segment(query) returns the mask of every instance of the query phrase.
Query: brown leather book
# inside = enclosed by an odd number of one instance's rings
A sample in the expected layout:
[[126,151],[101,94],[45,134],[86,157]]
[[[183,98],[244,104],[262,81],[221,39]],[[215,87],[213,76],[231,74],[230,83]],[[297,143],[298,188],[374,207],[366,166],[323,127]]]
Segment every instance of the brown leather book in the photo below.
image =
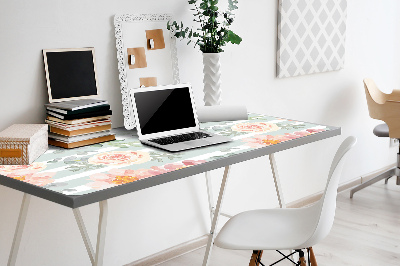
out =
[[47,120],[49,120],[61,123],[73,125],[84,123],[101,120],[108,119],[109,119],[112,117],[109,115],[105,116],[100,116],[96,117],[79,119],[71,120],[65,120],[59,119],[55,117],[49,116],[47,116]]
[[88,145],[100,143],[108,141],[115,140],[115,136],[113,135],[106,135],[108,136],[104,136],[96,138],[85,140],[77,142],[70,143],[66,143],[52,139],[49,139],[48,142],[51,145],[60,147],[68,149],[73,148],[80,147]]
[[50,126],[50,132],[66,136],[74,136],[91,133],[98,132],[111,129],[111,124],[107,125],[99,126],[96,126],[77,130],[69,131]]

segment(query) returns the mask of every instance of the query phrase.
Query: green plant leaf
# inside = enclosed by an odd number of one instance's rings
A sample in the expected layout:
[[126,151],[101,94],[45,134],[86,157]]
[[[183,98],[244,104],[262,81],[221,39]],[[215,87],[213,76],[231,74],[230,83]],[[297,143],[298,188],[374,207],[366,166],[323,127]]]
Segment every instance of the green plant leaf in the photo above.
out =
[[210,9],[214,11],[218,11],[218,7],[216,6],[211,6]]
[[203,1],[200,5],[199,7],[203,10],[206,10],[208,7],[208,3],[207,3]]
[[234,33],[230,30],[229,29],[227,36],[227,40],[233,44],[240,44],[242,40],[242,38],[236,34]]
[[231,11],[238,9],[237,3],[239,2],[236,0],[228,0],[228,10]]
[[[189,5],[190,4],[194,6],[190,9],[193,13],[193,21],[199,24],[200,27],[194,28],[184,27],[183,22],[177,22],[175,21],[167,23],[167,28],[175,37],[188,39],[187,44],[194,43],[195,47],[199,47],[202,52],[216,53],[223,52],[223,48],[227,43],[238,44],[243,40],[237,35],[231,31],[228,30],[234,19],[233,11],[238,8],[237,6],[238,0],[228,0],[228,9],[224,12],[219,12],[218,3],[219,5],[219,0],[188,0]],[[221,20],[216,19],[221,17]]]

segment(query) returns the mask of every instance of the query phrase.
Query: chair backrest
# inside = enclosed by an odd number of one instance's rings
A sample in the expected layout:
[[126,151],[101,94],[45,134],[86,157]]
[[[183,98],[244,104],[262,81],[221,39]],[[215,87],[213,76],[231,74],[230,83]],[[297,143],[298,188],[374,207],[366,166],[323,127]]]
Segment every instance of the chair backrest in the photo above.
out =
[[332,162],[331,167],[329,172],[328,181],[323,195],[321,199],[312,207],[320,208],[320,216],[318,221],[314,232],[310,238],[306,242],[304,247],[310,247],[317,243],[321,240],[327,236],[330,231],[333,224],[335,214],[336,204],[336,199],[338,186],[342,171],[345,160],[346,155],[350,149],[354,146],[357,141],[355,137],[351,136],[344,140],[338,149]]
[[373,80],[369,79],[364,79],[363,82],[364,82],[364,86],[367,103],[368,108],[370,117],[376,119],[380,119],[381,115],[379,111],[379,104],[383,104],[386,100],[385,100],[381,97],[376,97],[377,88],[376,85]]
[[399,120],[400,116],[400,90],[394,89],[391,94],[387,94],[380,91],[376,84],[372,79],[366,78],[364,81],[365,92],[368,106],[369,114],[371,118],[378,119],[384,121],[388,125],[389,129],[389,137],[394,138],[400,138],[400,124]]
[[399,89],[395,89],[389,94],[387,94],[381,91],[376,84],[371,78],[365,78],[363,81],[367,96],[369,95],[374,102],[382,105],[388,102],[396,102],[396,103],[400,102],[400,91]]
[[372,79],[367,78],[363,80],[366,98],[370,117],[375,119],[379,119],[382,120],[385,116],[385,110],[383,110],[387,101],[388,97],[388,95],[379,90],[379,89],[375,83]]

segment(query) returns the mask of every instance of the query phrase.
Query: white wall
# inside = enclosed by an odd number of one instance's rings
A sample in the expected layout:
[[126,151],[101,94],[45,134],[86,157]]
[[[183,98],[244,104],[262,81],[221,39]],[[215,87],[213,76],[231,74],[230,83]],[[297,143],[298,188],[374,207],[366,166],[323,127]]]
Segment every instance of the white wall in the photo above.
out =
[[[387,91],[400,86],[399,74],[400,18],[400,1],[348,0],[348,10],[345,70],[285,79],[275,79],[276,21],[277,1],[240,1],[234,30],[244,38],[241,46],[228,46],[222,58],[223,88],[223,103],[228,104],[244,104],[251,111],[295,119],[342,127],[342,136],[279,153],[276,155],[286,201],[290,202],[322,190],[330,162],[339,143],[348,135],[356,136],[359,142],[351,154],[344,172],[342,183],[395,162],[396,149],[389,148],[389,140],[373,137],[372,128],[380,122],[369,119],[362,83],[363,77],[373,77],[383,90]],[[79,47],[94,46],[96,50],[99,84],[102,96],[110,102],[114,111],[113,127],[122,126],[122,120],[113,21],[113,15],[117,13],[175,13],[176,17],[190,23],[191,17],[186,0],[109,1],[79,0],[19,0],[12,1],[0,0],[0,131],[13,123],[42,123],[44,119],[44,105],[47,97],[41,50],[45,48]],[[208,226],[205,182],[203,176],[197,176],[109,200],[109,220],[104,265],[122,265],[205,234]],[[38,198],[33,197],[17,265],[91,265],[88,258],[71,210]],[[236,213],[242,210],[278,206],[267,158],[265,157],[233,166],[224,206],[227,212]],[[5,266],[23,193],[0,186],[0,264]],[[202,66],[200,53],[180,42],[178,47],[181,81],[193,83],[197,102],[202,101]],[[96,235],[98,208],[96,204],[81,208],[93,243]],[[214,188],[218,188],[222,171],[214,171]]]

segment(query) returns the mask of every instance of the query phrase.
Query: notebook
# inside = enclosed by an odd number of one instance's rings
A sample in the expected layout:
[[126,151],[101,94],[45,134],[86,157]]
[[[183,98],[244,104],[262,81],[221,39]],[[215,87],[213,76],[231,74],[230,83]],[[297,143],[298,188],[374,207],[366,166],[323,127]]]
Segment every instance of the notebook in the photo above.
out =
[[51,111],[48,110],[47,113],[48,115],[64,120],[70,120],[88,118],[100,116],[112,115],[112,110],[103,110],[91,112],[76,114],[61,114]]
[[49,120],[50,121],[66,124],[73,125],[77,125],[79,124],[91,122],[103,120],[107,120],[111,119],[111,116],[109,115],[105,115],[107,116],[102,116],[87,118],[78,119],[70,120],[63,120],[55,117],[49,116],[47,116],[47,118],[45,121],[47,124]]
[[131,89],[132,109],[134,111],[139,139],[144,144],[173,152],[207,146],[230,141],[230,138],[202,131],[200,129],[191,86],[188,84],[180,84],[176,85],[151,87],[136,89]]
[[54,139],[54,140],[66,143],[72,143],[86,140],[91,139],[97,138],[105,136],[112,135],[110,131],[111,130],[105,130],[99,132],[91,133],[80,135],[68,137],[69,136],[64,136],[57,134],[52,133],[48,133],[49,139]]
[[69,114],[90,111],[93,109],[111,109],[108,107],[110,107],[107,101],[103,100],[93,99],[83,99],[79,100],[61,102],[45,104],[46,108],[53,111],[60,113]]

